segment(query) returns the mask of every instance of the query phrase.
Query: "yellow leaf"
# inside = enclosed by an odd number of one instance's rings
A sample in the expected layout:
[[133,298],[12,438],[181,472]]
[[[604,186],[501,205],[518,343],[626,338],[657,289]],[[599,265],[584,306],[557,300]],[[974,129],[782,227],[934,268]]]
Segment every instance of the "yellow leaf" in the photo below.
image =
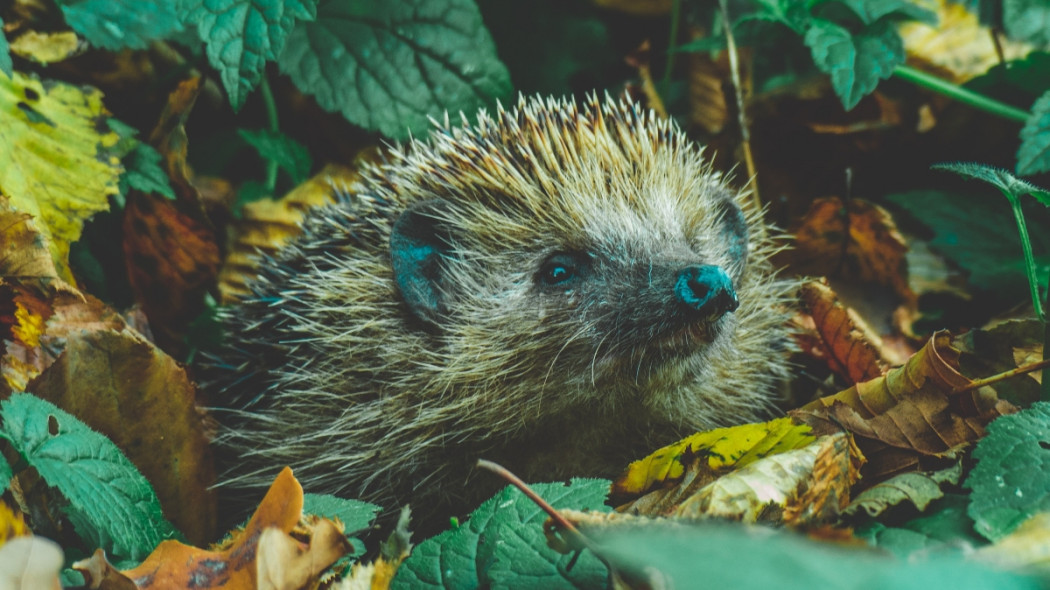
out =
[[69,243],[79,239],[84,221],[96,213],[108,209],[108,196],[118,193],[118,179],[122,169],[118,159],[105,150],[115,145],[120,138],[104,124],[108,115],[102,104],[102,93],[95,89],[83,89],[57,82],[46,83],[15,71],[13,80],[0,73],[0,115],[4,122],[0,130],[0,193],[9,196],[13,207],[34,217],[37,226],[49,243],[49,249],[60,278],[73,283],[68,264]]
[[29,60],[44,64],[59,62],[75,54],[83,47],[74,32],[68,31],[53,33],[42,33],[35,31],[28,31],[9,43],[11,52]]
[[658,450],[644,459],[631,463],[627,470],[613,485],[613,495],[638,495],[663,482],[681,477],[686,470],[682,460],[685,455],[706,457],[711,471],[733,467],[740,468],[763,457],[806,446],[815,440],[808,426],[798,425],[789,418],[780,418],[764,423],[755,423],[697,433],[676,443]]

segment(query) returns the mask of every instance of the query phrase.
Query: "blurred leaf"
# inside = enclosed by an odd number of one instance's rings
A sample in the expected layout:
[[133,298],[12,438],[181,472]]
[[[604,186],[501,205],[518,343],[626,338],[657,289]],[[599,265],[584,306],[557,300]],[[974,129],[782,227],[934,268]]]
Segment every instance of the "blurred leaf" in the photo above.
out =
[[805,36],[805,43],[811,50],[814,61],[821,70],[830,75],[832,86],[847,111],[852,109],[865,96],[874,90],[880,80],[889,77],[896,66],[904,62],[905,55],[901,38],[890,22],[880,21],[855,34],[832,22],[814,18]]
[[1042,0],[1002,0],[1002,24],[1007,36],[1014,40],[1027,42],[1037,46],[1046,47],[1050,42],[1050,4]]
[[278,166],[288,174],[293,185],[297,186],[306,180],[308,176],[313,163],[309,152],[306,147],[283,133],[266,130],[246,130],[242,129],[237,131],[241,138],[251,145],[263,159],[276,162]]
[[511,89],[507,71],[497,57],[493,43],[472,0],[403,0],[387,2],[320,0],[316,21],[299,25],[292,32],[280,60],[281,70],[290,76],[299,89],[314,96],[324,109],[340,112],[351,122],[395,139],[406,139],[410,134],[425,135],[430,129],[429,117],[442,118],[444,114],[473,113],[480,107],[493,105],[497,99],[507,99]]
[[[995,194],[950,193],[939,191],[913,191],[886,196],[888,200],[906,209],[935,232],[929,246],[951,258],[970,273],[969,281],[972,286],[990,292],[1005,302],[1015,302],[1027,298],[1026,282],[1022,250],[1009,204]],[[1045,285],[1050,272],[1050,220],[1040,211],[1026,208],[1029,232],[1040,276],[1040,283]]]
[[1010,416],[1003,416],[988,427],[988,435],[979,442],[972,455],[977,464],[966,479],[965,486],[972,490],[969,514],[974,520],[976,531],[993,541],[1003,538],[1010,533],[1022,522],[1036,513],[1050,510],[1050,442],[1050,403],[1037,402],[1029,408]]
[[58,0],[67,22],[73,30],[85,37],[92,45],[109,50],[132,49],[145,49],[151,41],[161,40],[181,29],[176,12],[176,0]]
[[3,21],[0,17],[0,71],[9,78],[13,78],[13,65],[8,42],[3,30]]
[[183,23],[196,23],[199,35],[205,42],[209,62],[220,74],[233,109],[238,111],[261,78],[266,62],[278,59],[294,26],[298,21],[310,21],[315,18],[318,0],[183,0],[179,15]]
[[28,394],[17,394],[0,404],[0,414],[3,420],[2,430],[10,442],[47,483],[57,488],[70,503],[64,511],[77,528],[77,532],[95,546],[101,547],[114,554],[133,559],[143,558],[162,540],[174,536],[175,531],[162,515],[160,505],[150,485],[112,442],[90,429],[74,417],[48,402]]
[[998,540],[994,545],[979,548],[974,555],[976,559],[1002,569],[1021,570],[1038,573],[1044,577],[1050,574],[1050,512],[1040,512],[1027,519],[1010,534]]
[[[966,513],[969,500],[968,496],[957,494],[948,494],[932,503],[921,515],[898,524],[890,524],[872,520],[855,527],[855,535],[866,540],[873,545],[890,551],[901,558],[907,558],[917,551],[928,553],[929,549],[935,548],[941,551],[952,551],[962,553],[965,547],[979,546],[987,543],[973,530],[973,521]],[[884,517],[883,520],[893,521]]]
[[684,527],[666,523],[659,526],[611,528],[599,531],[582,530],[596,541],[599,551],[628,582],[628,587],[695,588],[732,588],[740,590],[793,590],[871,588],[893,588],[897,590],[927,590],[932,587],[974,590],[993,588],[1000,590],[1034,590],[1041,587],[1037,579],[997,571],[958,559],[933,559],[917,562],[896,560],[880,553],[843,548],[782,532],[725,525],[709,525]]
[[[516,488],[508,486],[473,512],[466,523],[429,539],[417,546],[399,569],[391,587],[395,589],[429,587],[455,588],[502,587],[540,588],[564,588],[597,587],[604,584],[607,573],[605,567],[591,554],[584,552],[577,561],[572,555],[563,555],[548,547],[543,529],[546,514]],[[531,487],[555,508],[610,511],[603,503],[609,486],[607,480],[589,479],[574,479],[569,483],[538,484]],[[570,570],[565,566],[575,560],[575,566]]]
[[1020,175],[1026,176],[1036,174],[1050,170],[1050,91],[1040,97],[1031,107],[1031,113],[1021,133],[1021,143],[1017,155],[1016,171]]
[[53,33],[43,33],[35,31],[27,31],[12,41],[10,45],[11,52],[26,59],[45,65],[62,61],[77,54],[82,47],[82,42],[73,31],[64,31]]
[[932,25],[937,23],[937,18],[935,14],[917,3],[904,0],[836,0],[846,6],[859,18],[864,25],[871,25],[884,18],[895,20],[913,20]]

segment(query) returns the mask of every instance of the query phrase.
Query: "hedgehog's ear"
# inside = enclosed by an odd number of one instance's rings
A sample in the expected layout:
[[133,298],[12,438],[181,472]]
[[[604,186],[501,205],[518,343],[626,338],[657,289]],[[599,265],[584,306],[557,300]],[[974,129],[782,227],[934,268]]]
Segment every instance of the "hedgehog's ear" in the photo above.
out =
[[728,247],[728,252],[734,264],[737,273],[742,274],[748,260],[749,240],[749,233],[746,216],[737,204],[731,194],[727,193],[725,198],[720,201],[719,205],[721,220],[720,232]]
[[448,228],[441,219],[441,213],[449,209],[449,203],[442,199],[433,199],[417,203],[407,208],[394,223],[390,239],[390,250],[394,277],[403,299],[411,312],[425,323],[436,326],[447,311],[442,287],[444,270],[443,258],[451,251]]

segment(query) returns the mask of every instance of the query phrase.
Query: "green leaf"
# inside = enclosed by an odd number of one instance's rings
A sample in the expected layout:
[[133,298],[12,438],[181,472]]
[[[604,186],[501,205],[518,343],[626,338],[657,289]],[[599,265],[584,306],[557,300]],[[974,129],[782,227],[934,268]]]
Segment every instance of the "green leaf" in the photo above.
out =
[[1002,19],[1003,27],[1008,37],[1013,40],[1030,43],[1039,47],[1044,47],[1050,44],[1050,5],[1044,0],[1002,0]]
[[196,22],[199,35],[206,43],[206,52],[210,63],[219,71],[233,108],[237,110],[243,105],[248,95],[261,79],[266,62],[278,58],[293,27],[297,22],[314,20],[318,0],[183,0],[180,7],[180,17],[184,23]]
[[169,177],[161,166],[162,155],[146,143],[138,142],[136,146],[122,161],[125,171],[120,180],[120,187],[121,195],[126,196],[128,189],[132,188],[147,193],[156,193],[171,199],[175,199],[175,193],[171,186]]
[[[1026,278],[1021,244],[1009,205],[993,195],[983,195],[934,191],[914,191],[886,196],[888,200],[908,210],[913,216],[933,230],[934,236],[929,245],[953,260],[969,272],[969,284],[995,295],[1003,303],[1015,303],[1025,298]],[[1050,223],[1040,207],[1034,209],[1028,206],[1026,213],[1033,248],[1038,255],[1036,261],[1039,267],[1041,284],[1045,284],[1050,270]]]
[[898,525],[889,525],[873,520],[856,527],[854,532],[855,536],[865,539],[872,545],[889,551],[901,558],[909,558],[917,551],[927,551],[935,548],[941,551],[955,551],[961,553],[963,547],[981,546],[987,542],[977,535],[973,528],[973,521],[966,513],[970,497],[959,494],[947,494],[941,499],[934,502],[922,515]]
[[251,145],[263,159],[276,162],[278,166],[288,174],[293,184],[298,185],[307,179],[313,163],[309,152],[306,147],[282,133],[265,130],[246,130],[237,130],[241,138]]
[[3,33],[3,21],[0,17],[0,72],[4,73],[10,79],[13,75],[13,65],[8,42],[5,35]]
[[604,530],[584,530],[598,545],[598,549],[616,569],[634,580],[658,579],[660,588],[731,588],[735,590],[812,590],[816,588],[855,589],[891,588],[897,590],[928,590],[932,588],[951,588],[955,590],[1012,589],[1035,589],[1040,587],[1038,579],[989,569],[972,562],[936,556],[917,562],[899,560],[874,551],[863,551],[810,540],[799,535],[759,528],[715,523],[692,526],[656,521],[644,525],[608,527]]
[[1006,170],[977,163],[957,162],[959,163],[945,163],[935,164],[930,168],[950,171],[966,177],[977,179],[990,183],[1000,189],[1009,199],[1018,199],[1021,195],[1044,191],[1038,187],[1015,176]]
[[846,110],[850,110],[866,95],[873,91],[880,80],[889,77],[896,66],[904,62],[905,54],[901,38],[890,22],[880,21],[854,36],[845,28],[831,22],[814,18],[805,36],[805,43],[810,48],[814,61],[819,69],[830,75],[832,86]]
[[1050,510],[1050,442],[1050,403],[1039,402],[1016,414],[999,417],[988,426],[988,434],[978,443],[972,455],[977,464],[965,481],[965,486],[972,489],[971,500],[968,512],[975,522],[975,530],[987,538],[994,541],[1007,535],[1018,525],[1033,514]]
[[112,555],[141,560],[161,541],[176,535],[172,526],[164,519],[159,502],[148,482],[112,442],[51,403],[28,394],[19,393],[0,403],[0,416],[3,420],[2,429],[15,448],[48,484],[56,488],[69,502],[64,511],[87,544],[103,548]]
[[495,47],[472,0],[404,0],[381,2],[362,0],[321,0],[316,22],[300,24],[292,33],[278,63],[301,90],[314,96],[323,108],[342,113],[350,122],[398,140],[430,130],[429,118],[462,111],[470,114],[508,96],[511,89],[507,70],[496,56]]
[[[571,569],[566,568],[574,556],[559,554],[547,546],[542,526],[547,515],[515,488],[509,486],[473,511],[467,523],[420,543],[399,569],[393,583],[394,589],[428,587],[461,588],[495,587],[548,588],[602,587],[608,571],[592,554],[583,553]],[[534,484],[533,489],[554,507],[609,512],[604,502],[609,486],[609,481],[593,479],[574,479],[569,483]]]
[[79,34],[84,36],[91,45],[110,50],[129,49],[145,49],[152,41],[164,39],[182,28],[176,12],[176,0],[58,0],[69,26]]
[[11,480],[13,476],[13,469],[6,459],[0,454],[0,494],[9,488]]
[[1032,175],[1050,170],[1050,90],[1035,101],[1030,110],[1030,114],[1021,133],[1021,143],[1017,155],[1016,171],[1020,175]]
[[[333,495],[306,493],[304,497],[304,514],[312,514],[332,519],[338,518],[343,524],[345,533],[350,536],[367,529],[375,519],[381,508],[376,505],[361,501],[341,498]],[[354,548],[353,556],[363,554],[364,546],[357,538],[349,538]]]
[[914,20],[923,22],[932,26],[936,24],[937,20],[936,14],[921,7],[915,3],[904,0],[836,0],[846,6],[866,25],[871,25],[882,19],[887,18],[894,20]]

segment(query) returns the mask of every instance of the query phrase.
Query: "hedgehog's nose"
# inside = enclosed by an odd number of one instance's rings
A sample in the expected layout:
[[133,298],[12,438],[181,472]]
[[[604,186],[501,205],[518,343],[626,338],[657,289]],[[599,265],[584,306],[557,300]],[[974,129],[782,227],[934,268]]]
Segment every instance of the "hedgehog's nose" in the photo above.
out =
[[739,304],[731,279],[721,267],[710,265],[692,265],[679,270],[674,289],[678,300],[684,305],[710,319],[716,319],[728,312],[736,310]]

